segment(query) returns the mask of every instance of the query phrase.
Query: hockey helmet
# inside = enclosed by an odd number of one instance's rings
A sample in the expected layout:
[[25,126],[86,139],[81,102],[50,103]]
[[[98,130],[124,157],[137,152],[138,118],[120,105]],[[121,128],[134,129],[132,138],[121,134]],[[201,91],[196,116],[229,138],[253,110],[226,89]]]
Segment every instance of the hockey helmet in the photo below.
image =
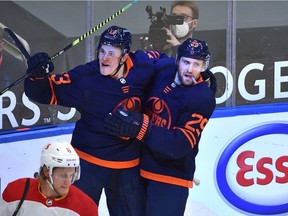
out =
[[132,42],[132,37],[130,32],[126,29],[121,27],[116,26],[112,26],[107,29],[101,34],[100,39],[98,45],[98,52],[102,44],[107,45],[116,46],[114,47],[119,47],[122,49],[123,53],[128,53],[130,50]]
[[42,168],[44,165],[48,168],[50,179],[51,177],[53,172],[53,168],[58,167],[75,167],[76,171],[75,170],[75,175],[71,182],[73,182],[76,180],[80,179],[80,161],[79,157],[73,147],[67,142],[52,142],[45,145],[42,150],[41,157],[41,164]]
[[208,48],[208,44],[204,41],[196,39],[191,38],[187,38],[178,48],[177,59],[178,60],[182,57],[186,57],[195,59],[199,59],[204,61],[206,65],[206,68],[208,68],[210,60],[211,54]]

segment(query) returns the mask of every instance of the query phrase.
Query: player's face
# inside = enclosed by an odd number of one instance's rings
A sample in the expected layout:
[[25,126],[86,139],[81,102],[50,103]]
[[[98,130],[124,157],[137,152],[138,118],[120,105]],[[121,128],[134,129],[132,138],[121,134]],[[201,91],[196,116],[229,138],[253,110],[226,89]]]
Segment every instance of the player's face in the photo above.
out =
[[116,69],[117,69],[119,62],[121,54],[122,53],[120,48],[111,46],[109,45],[102,45],[99,51],[98,57],[100,66],[100,73],[105,76],[107,76],[113,74]]
[[183,86],[189,86],[194,84],[194,80],[193,79],[197,80],[200,76],[200,74],[204,69],[204,61],[202,60],[194,59],[185,57],[181,57],[178,64],[178,72],[179,78]]
[[59,195],[63,196],[67,194],[69,190],[69,188],[72,183],[75,173],[75,169],[74,167],[68,168],[54,168],[52,176],[53,180],[53,186],[55,190],[56,191],[57,191]]

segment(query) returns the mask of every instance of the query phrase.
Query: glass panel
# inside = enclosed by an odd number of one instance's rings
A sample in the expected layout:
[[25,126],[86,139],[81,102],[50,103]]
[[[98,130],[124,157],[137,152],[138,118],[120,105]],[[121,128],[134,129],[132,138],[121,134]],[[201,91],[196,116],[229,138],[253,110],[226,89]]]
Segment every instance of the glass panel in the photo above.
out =
[[[288,1],[195,1],[199,9],[199,24],[196,28],[193,37],[207,41],[212,54],[210,66],[218,80],[218,90],[216,95],[217,107],[233,107],[241,105],[249,105],[280,102],[286,102],[288,95],[288,73],[287,50],[288,17],[286,12]],[[152,14],[164,13],[169,16],[172,1],[139,1],[125,11],[118,12],[130,2],[124,1],[92,1],[88,3],[84,1],[5,1],[0,3],[0,23],[12,29],[27,42],[27,47],[31,54],[41,51],[54,55],[73,41],[101,22],[112,16],[113,18],[103,24],[90,36],[54,60],[56,74],[84,63],[87,59],[87,50],[89,50],[90,60],[94,58],[96,42],[103,30],[110,25],[118,25],[128,28],[133,34],[132,50],[147,49],[146,39],[152,24],[146,8],[150,5],[152,9]],[[23,95],[23,83],[19,83],[1,97],[2,111],[2,122],[0,126],[0,130],[51,124],[60,124],[79,119],[77,113],[65,120],[59,119],[59,115],[69,113],[70,109],[59,107],[45,106],[35,103],[40,110],[33,108],[29,105],[25,105]],[[8,37],[4,34],[6,45],[2,53],[6,56],[1,64],[6,65],[11,59],[10,67],[7,72],[0,72],[1,79],[0,86],[1,90],[25,74],[26,68],[26,60],[13,45]],[[159,37],[160,42],[165,42],[165,38]],[[5,61],[10,54],[10,60]],[[170,29],[172,25],[166,23]],[[158,20],[163,21],[161,16]]]
[[288,61],[287,57],[288,43],[287,32],[288,34],[288,17],[287,15],[288,1],[237,1],[237,8],[236,12],[237,16],[237,42],[236,46],[237,53],[236,70],[238,83],[237,84],[236,105],[245,105],[282,102],[287,102],[288,94]]
[[[62,21],[68,22],[74,20],[71,18],[66,20],[68,14],[73,14],[69,9],[69,5],[80,8],[77,12],[77,17],[85,17],[85,4],[78,2],[63,2],[53,1],[49,2],[41,1],[22,1],[18,2],[8,1],[0,1],[0,17],[1,29],[8,27],[21,37],[27,51],[32,55],[38,52],[47,52],[52,56],[72,42],[76,38],[66,32],[74,25],[66,25]],[[9,132],[10,129],[23,128],[43,125],[47,126],[49,125],[73,122],[80,116],[69,108],[57,106],[48,106],[29,101],[23,92],[23,81],[6,91],[0,98],[1,108],[1,114],[0,131],[4,130]],[[0,70],[0,86],[1,90],[7,87],[17,80],[25,75],[27,66],[25,57],[21,55],[21,53],[6,34],[3,33],[5,45],[1,47],[2,59]],[[55,65],[55,72],[59,73],[84,62],[85,53],[84,52],[84,44],[79,44],[53,61]],[[61,25],[61,29],[57,24]]]

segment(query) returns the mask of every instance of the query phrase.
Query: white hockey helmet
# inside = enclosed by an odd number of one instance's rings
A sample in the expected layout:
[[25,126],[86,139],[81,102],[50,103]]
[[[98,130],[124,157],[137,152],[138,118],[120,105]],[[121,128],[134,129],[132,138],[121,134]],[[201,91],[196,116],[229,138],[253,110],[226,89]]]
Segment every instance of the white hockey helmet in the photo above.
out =
[[53,172],[53,168],[58,167],[75,167],[75,176],[72,181],[73,182],[76,180],[80,179],[80,160],[78,155],[70,143],[61,141],[62,142],[52,142],[45,145],[42,150],[41,157],[41,164],[42,168],[44,165],[48,168],[50,179],[51,177]]

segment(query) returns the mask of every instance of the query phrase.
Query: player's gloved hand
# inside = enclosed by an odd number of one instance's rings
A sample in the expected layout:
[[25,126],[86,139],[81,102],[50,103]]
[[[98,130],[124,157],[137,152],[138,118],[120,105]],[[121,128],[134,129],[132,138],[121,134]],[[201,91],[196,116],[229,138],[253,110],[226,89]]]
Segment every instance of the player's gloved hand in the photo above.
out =
[[54,69],[54,65],[51,60],[51,59],[47,53],[41,52],[34,55],[27,61],[28,67],[26,73],[30,75],[31,78],[40,79],[41,79],[47,76],[48,73],[53,71]]
[[207,71],[201,72],[201,75],[203,79],[208,85],[210,88],[214,93],[215,94],[216,94],[217,88],[217,81],[215,76],[209,69],[205,70]]
[[106,131],[109,135],[124,137],[135,138],[141,141],[145,141],[145,139],[149,136],[151,128],[151,121],[150,121],[148,116],[134,111],[125,111],[121,109],[117,109],[114,113],[109,113],[106,117],[104,122],[104,126]]

